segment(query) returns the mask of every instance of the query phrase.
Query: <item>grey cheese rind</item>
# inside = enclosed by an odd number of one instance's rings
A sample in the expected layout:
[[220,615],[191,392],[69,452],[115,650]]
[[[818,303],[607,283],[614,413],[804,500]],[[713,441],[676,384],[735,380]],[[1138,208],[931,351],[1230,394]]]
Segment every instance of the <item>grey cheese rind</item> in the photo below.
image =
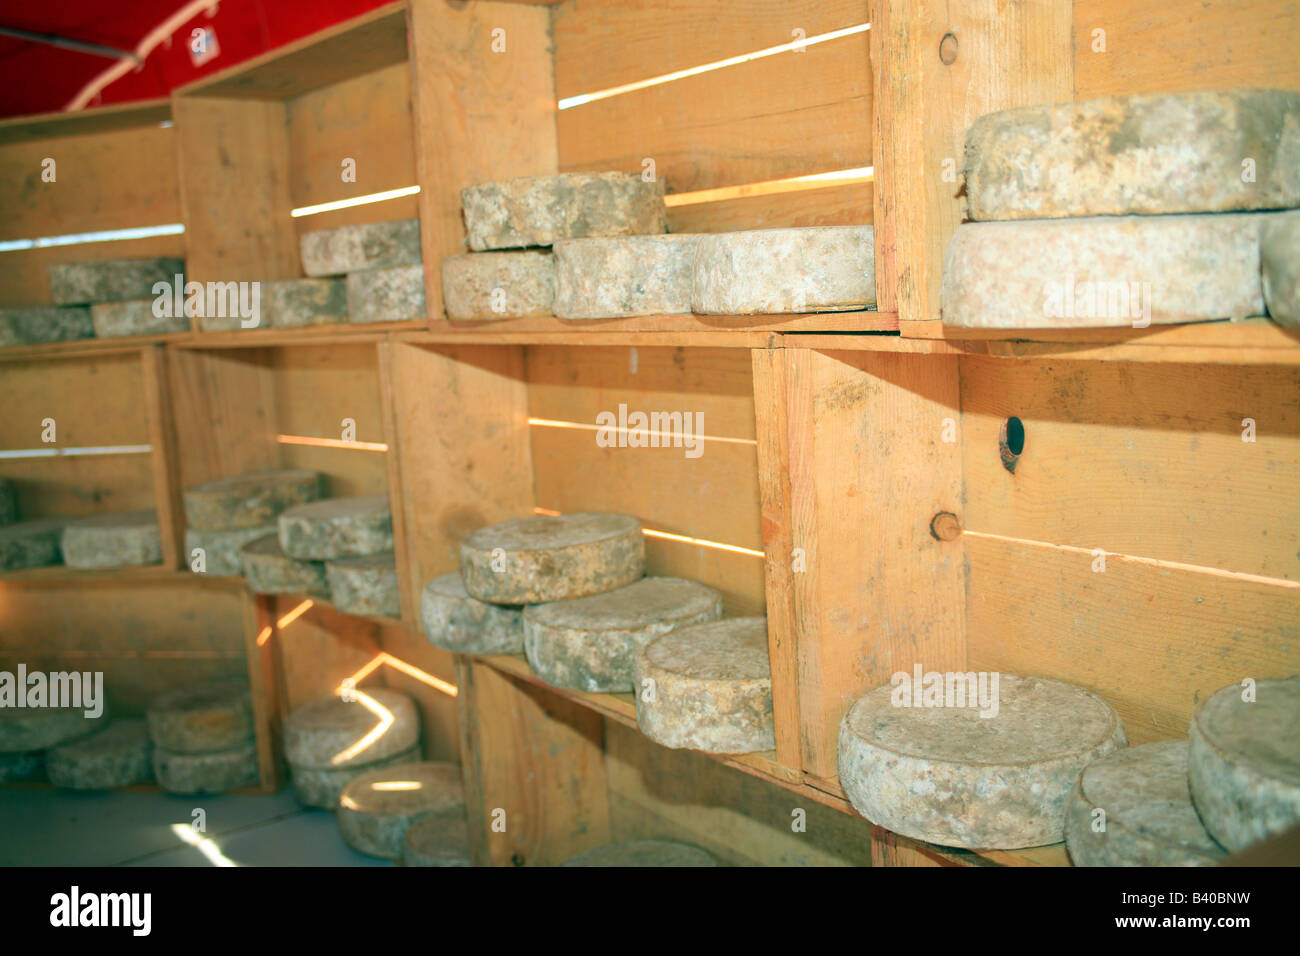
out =
[[643,647],[637,659],[635,700],[638,724],[645,736],[666,747],[718,753],[743,753],[772,750],[775,744],[766,617],[727,619],[674,630]]
[[154,699],[146,710],[150,736],[157,745],[176,753],[201,753],[233,749],[253,738],[255,731],[250,687],[247,678],[234,677],[199,682],[174,689]]
[[465,811],[463,807],[427,813],[409,824],[402,842],[401,864],[408,867],[469,867],[473,865]]
[[[389,688],[356,688],[356,700],[350,702],[333,695],[312,700],[292,710],[284,722],[284,752],[287,761],[297,768],[329,770],[374,763],[415,746],[419,743],[419,717],[411,698]],[[353,750],[383,722],[362,698],[363,693],[392,716],[392,722],[382,734],[358,750]]]
[[400,602],[395,557],[391,551],[379,554],[330,560],[325,563],[327,581],[331,602],[338,610],[355,615],[382,616],[396,617],[400,615]]
[[697,247],[692,280],[692,311],[702,314],[770,314],[861,310],[876,305],[873,227],[869,226],[827,226],[745,231],[701,236]]
[[73,707],[59,708],[51,707],[21,708],[13,706],[0,707],[0,753],[15,753],[45,750],[90,734],[107,724],[107,707],[103,705],[99,717],[87,717],[84,708]]
[[711,854],[695,846],[667,841],[654,840],[615,843],[595,848],[568,859],[561,865],[565,867],[616,867],[639,868],[662,867],[714,867],[719,864]]
[[1226,848],[1235,852],[1300,824],[1300,677],[1256,681],[1254,702],[1242,701],[1243,687],[1231,684],[1201,702],[1191,720],[1188,766],[1189,783],[1195,806],[1210,835]]
[[0,751],[0,784],[14,782],[32,782],[46,779],[44,761],[45,755],[44,751],[18,752],[12,753]]
[[995,715],[983,718],[979,706],[894,706],[893,698],[900,688],[887,684],[857,699],[841,722],[838,751],[838,776],[855,810],[870,821],[905,836],[943,845],[970,848],[1012,849],[1060,842],[1063,838],[1066,803],[1082,768],[1128,744],[1119,715],[1104,701],[1082,688],[1046,679],[999,674]]
[[60,788],[86,790],[105,790],[142,783],[152,779],[152,747],[145,721],[139,717],[110,721],[107,727],[91,735],[50,749],[46,754],[46,768],[49,782]]
[[1220,214],[967,223],[960,225],[949,242],[944,261],[941,295],[943,323],[964,328],[1066,328],[1144,326],[1263,315],[1265,307],[1261,275],[1260,226],[1265,216]]
[[458,571],[428,581],[422,593],[421,612],[425,633],[429,641],[436,646],[454,653],[482,655],[524,653],[524,633],[521,607],[488,603],[469,596]]
[[279,543],[287,556],[303,560],[325,560],[374,554],[393,550],[392,520],[387,496],[382,494],[325,499],[291,508],[279,514]]
[[304,272],[310,277],[338,276],[354,272],[417,265],[421,262],[419,219],[403,220],[353,225],[304,233],[300,239],[300,250]]
[[370,771],[395,764],[420,760],[419,746],[414,746],[373,762],[326,769],[289,764],[291,783],[295,799],[301,805],[331,810],[337,809],[343,790],[351,780]]
[[241,568],[251,591],[260,594],[304,594],[327,597],[328,589],[323,562],[294,559],[284,554],[277,533],[256,539],[243,547],[240,552]]
[[965,185],[970,219],[977,221],[1143,214],[1171,214],[1279,209],[1300,206],[1300,92],[1279,90],[1229,90],[1106,97],[1053,106],[1034,106],[991,113],[977,119],[967,132],[964,163]]
[[692,283],[697,247],[702,237],[697,235],[653,235],[565,240],[555,243],[555,283],[554,312],[556,316],[569,319],[590,319],[689,313],[692,308]]
[[1300,327],[1300,210],[1265,217],[1261,229],[1261,254],[1263,291],[1269,315],[1278,324],[1290,327]]
[[153,765],[155,777],[160,787],[169,792],[185,794],[220,793],[256,786],[261,780],[256,744],[251,741],[228,751],[194,754],[177,753],[158,746],[153,747]]
[[60,546],[65,566],[78,569],[101,569],[156,564],[162,560],[162,545],[156,514],[152,509],[106,514],[67,522],[63,530]]
[[179,316],[155,314],[153,298],[118,302],[96,303],[89,308],[96,338],[104,338],[155,335],[190,332],[189,320],[183,313]]
[[198,557],[195,551],[201,551],[203,559],[202,573],[217,576],[235,576],[243,574],[241,552],[244,546],[260,538],[277,533],[277,526],[273,524],[267,527],[247,528],[235,530],[211,531],[190,527],[186,529],[184,539],[184,559],[191,570],[195,570]]
[[352,323],[366,323],[413,320],[424,320],[427,316],[423,269],[421,265],[414,265],[349,273],[346,283],[348,321]]
[[61,563],[61,539],[66,520],[54,519],[36,519],[0,526],[0,572],[47,566]]
[[606,172],[602,173],[570,173],[557,176],[525,178],[480,184],[462,190],[461,197],[467,231],[467,245],[473,251],[549,246],[558,240],[601,236],[657,234],[667,230],[662,181],[645,182],[638,174]]
[[[344,788],[336,814],[341,834],[348,845],[364,854],[396,860],[401,858],[404,839],[412,823],[427,814],[443,811],[465,809],[460,767],[451,763],[414,762],[394,765],[357,776]],[[417,784],[408,788],[401,784]]]
[[105,260],[71,263],[52,263],[47,266],[52,299],[56,305],[73,305],[146,299],[152,300],[156,295],[153,288],[157,282],[165,282],[169,291],[174,289],[177,277],[184,283],[184,259],[163,257]]
[[543,251],[473,253],[448,257],[442,261],[441,277],[445,310],[449,319],[455,321],[491,321],[552,315],[555,295],[555,262],[551,253]]
[[1215,865],[1225,856],[1224,850],[1207,833],[1191,800],[1187,777],[1187,740],[1158,742],[1119,750],[1084,767],[1069,800],[1065,820],[1065,841],[1075,866],[1188,866]]
[[642,579],[620,589],[593,596],[526,607],[523,612],[525,653],[534,672],[550,685],[590,692],[624,693],[633,691],[637,655],[644,645],[673,630],[720,619],[724,608],[720,592],[690,580],[657,577]]
[[275,523],[279,514],[290,507],[318,500],[323,492],[320,473],[297,469],[283,469],[241,475],[218,479],[187,488],[182,493],[187,523],[191,527],[203,530],[229,530],[264,527]]
[[292,328],[323,324],[334,324],[348,321],[346,282],[338,278],[307,278],[301,279],[269,281],[262,283],[263,300],[262,305],[263,327],[278,328]]
[[645,575],[645,546],[640,524],[635,518],[625,515],[592,513],[525,518],[483,528],[468,535],[460,544],[461,574],[467,594],[484,602],[519,605],[569,599],[605,592],[627,585]]
[[0,309],[0,346],[29,345],[94,338],[95,332],[89,308],[83,307],[56,307],[37,306]]

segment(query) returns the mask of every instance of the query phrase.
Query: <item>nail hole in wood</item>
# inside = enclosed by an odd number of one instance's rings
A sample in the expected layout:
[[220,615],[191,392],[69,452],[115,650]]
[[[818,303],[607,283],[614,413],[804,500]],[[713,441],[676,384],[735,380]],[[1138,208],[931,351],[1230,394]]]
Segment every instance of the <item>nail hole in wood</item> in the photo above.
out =
[[1009,472],[1014,473],[1018,461],[1023,452],[1025,444],[1025,428],[1019,417],[1011,416],[1005,420],[1000,429],[999,440],[999,450],[1002,464]]
[[945,65],[951,65],[956,61],[958,50],[958,42],[955,34],[948,32],[941,39],[939,47],[939,54],[941,62]]

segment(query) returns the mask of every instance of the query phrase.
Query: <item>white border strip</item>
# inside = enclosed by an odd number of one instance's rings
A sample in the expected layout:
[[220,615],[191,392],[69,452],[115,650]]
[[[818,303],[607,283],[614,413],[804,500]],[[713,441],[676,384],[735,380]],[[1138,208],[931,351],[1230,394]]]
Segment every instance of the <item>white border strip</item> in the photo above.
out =
[[36,449],[0,450],[0,460],[33,459],[65,456],[69,457],[126,454],[147,454],[153,451],[152,446],[148,444],[142,445],[94,446]]

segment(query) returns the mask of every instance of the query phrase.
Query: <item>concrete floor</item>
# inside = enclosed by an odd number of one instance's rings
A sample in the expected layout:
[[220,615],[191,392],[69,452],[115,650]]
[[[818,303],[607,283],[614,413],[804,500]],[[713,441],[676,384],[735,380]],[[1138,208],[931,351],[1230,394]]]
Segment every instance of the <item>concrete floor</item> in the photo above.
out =
[[[78,792],[18,785],[0,786],[0,866],[318,866],[392,866],[392,862],[368,857],[351,850],[340,837],[333,813],[299,807],[288,788],[275,795],[233,794],[210,796],[181,796],[149,791]],[[206,812],[206,831],[200,834],[188,826],[197,807]],[[178,833],[172,826],[185,825]]]

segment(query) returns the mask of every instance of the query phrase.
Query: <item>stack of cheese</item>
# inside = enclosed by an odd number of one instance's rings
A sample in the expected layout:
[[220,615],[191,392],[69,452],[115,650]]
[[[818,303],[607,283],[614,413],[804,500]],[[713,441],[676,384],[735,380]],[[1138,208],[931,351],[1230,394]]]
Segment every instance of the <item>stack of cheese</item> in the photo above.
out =
[[[272,291],[271,299],[282,296],[286,306],[276,306],[272,316],[272,324],[310,324],[329,320],[366,323],[426,318],[424,287],[418,219],[348,226],[306,233],[301,238],[302,267],[310,279],[280,285],[284,291]],[[309,304],[310,288],[330,288],[329,308],[313,311]],[[341,317],[334,312],[341,295],[345,307]],[[292,296],[299,296],[298,304],[292,304]]]
[[[149,335],[190,331],[183,309],[176,309],[175,290],[184,286],[184,260],[175,258],[142,258],[51,264],[47,268],[53,306],[0,309],[0,345],[35,344],[98,337]],[[165,284],[166,292],[155,288],[159,282]]]
[[186,489],[182,494],[187,525],[185,536],[185,555],[192,572],[216,575],[239,575],[245,572],[241,551],[250,542],[277,534],[277,518],[282,511],[296,505],[317,500],[321,493],[321,476],[314,472],[290,469],[247,474],[208,482]]
[[645,577],[645,544],[639,521],[630,516],[614,514],[575,514],[521,519],[480,529],[461,542],[461,571],[429,581],[423,593],[422,616],[429,641],[452,652],[475,654],[525,653],[535,673],[553,686],[588,692],[636,693],[638,719],[645,734],[668,746],[727,752],[767,750],[774,746],[769,663],[764,618],[722,620],[722,597],[715,589],[684,579]]
[[[91,717],[81,708],[19,707],[15,699],[0,707],[0,783],[42,780],[46,774],[46,758],[51,750],[86,739],[108,725],[107,708],[102,708],[99,717]],[[26,694],[27,688],[18,688],[19,694]]]
[[153,743],[153,769],[158,783],[164,790],[182,794],[218,793],[254,786],[259,782],[260,774],[249,685],[245,678],[226,678],[180,687],[155,699],[147,710],[148,733]]
[[[363,854],[427,866],[469,866],[468,838],[465,827],[465,807],[459,766],[447,763],[407,762],[394,764],[354,777],[343,789],[335,812],[342,836],[347,844]],[[418,822],[421,829],[411,833]]]
[[156,512],[150,509],[118,512],[64,521],[60,541],[60,549],[64,564],[71,568],[99,570],[160,563],[162,559],[162,544]]
[[244,546],[240,554],[249,585],[255,592],[273,594],[300,593],[329,597],[339,610],[358,615],[397,616],[400,611],[390,509],[386,495],[368,495],[317,500],[288,508],[279,515],[276,535],[260,538]]
[[873,234],[870,226],[759,230],[710,235],[668,234],[663,184],[631,173],[576,173],[481,184],[461,191],[470,253],[445,258],[441,270],[447,318],[459,322],[551,316],[579,320],[680,313],[721,314],[789,313],[864,309],[875,304]]
[[0,572],[47,566],[61,562],[60,544],[63,526],[63,521],[48,519],[34,519],[19,521],[15,490],[11,482],[0,478]]
[[958,227],[949,245],[943,269],[942,312],[944,322],[953,326],[1006,329],[1151,325],[1268,315],[1281,324],[1300,325],[1300,211],[1300,187],[1300,91],[1239,90],[1116,97],[1004,111],[980,117],[967,133],[964,169],[970,221]]
[[415,705],[408,696],[387,688],[358,687],[349,692],[315,699],[292,710],[284,722],[284,750],[296,799],[304,805],[337,810],[344,788],[355,778],[391,765],[419,761],[420,723]]

